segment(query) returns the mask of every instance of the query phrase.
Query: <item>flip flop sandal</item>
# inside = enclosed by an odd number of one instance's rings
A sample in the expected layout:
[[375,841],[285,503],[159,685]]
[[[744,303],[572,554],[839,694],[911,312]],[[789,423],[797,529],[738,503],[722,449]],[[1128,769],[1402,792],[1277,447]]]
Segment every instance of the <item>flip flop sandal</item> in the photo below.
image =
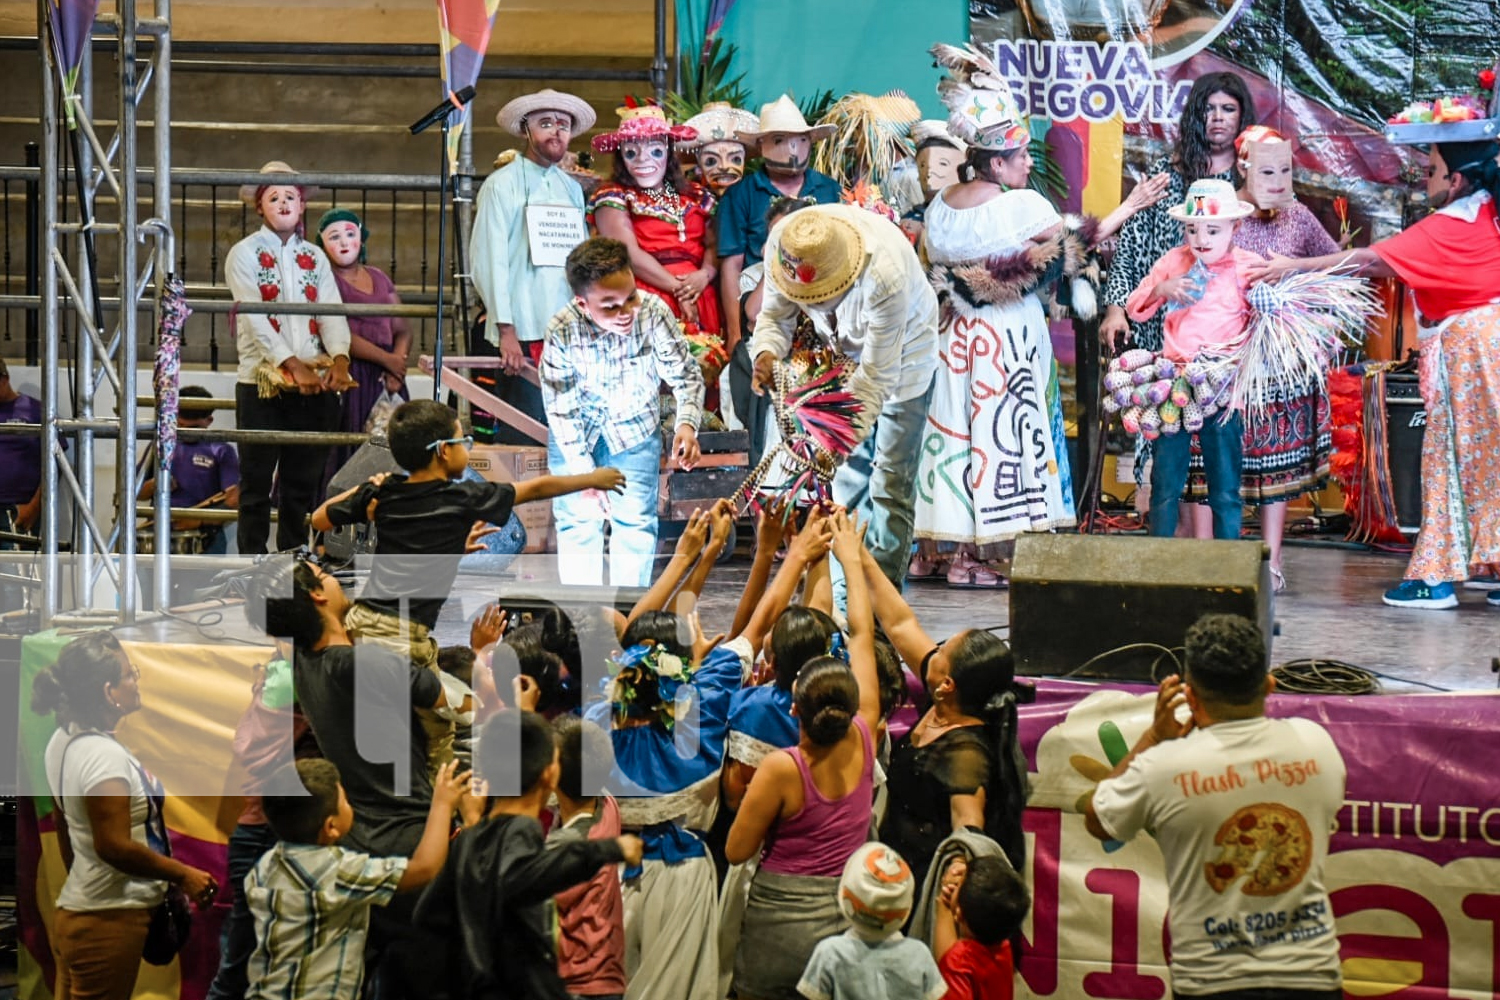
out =
[[942,562],[935,560],[927,560],[919,555],[912,558],[908,567],[907,578],[913,580],[924,580],[936,578],[943,572]]
[[1006,586],[1005,580],[984,564],[971,563],[950,568],[946,578],[949,587],[955,589],[980,589],[987,590],[1000,589]]

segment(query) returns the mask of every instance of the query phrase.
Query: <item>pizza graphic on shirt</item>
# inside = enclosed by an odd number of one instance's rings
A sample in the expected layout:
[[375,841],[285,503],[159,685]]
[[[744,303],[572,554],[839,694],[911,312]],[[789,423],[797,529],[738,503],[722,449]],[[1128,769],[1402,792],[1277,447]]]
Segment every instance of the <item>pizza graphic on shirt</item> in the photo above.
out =
[[1219,856],[1205,865],[1205,879],[1217,893],[1223,893],[1240,879],[1246,879],[1240,891],[1246,895],[1261,897],[1278,896],[1299,884],[1307,873],[1312,861],[1313,843],[1309,826],[1299,812],[1278,803],[1259,803],[1239,809],[1222,824],[1213,841],[1221,850]]

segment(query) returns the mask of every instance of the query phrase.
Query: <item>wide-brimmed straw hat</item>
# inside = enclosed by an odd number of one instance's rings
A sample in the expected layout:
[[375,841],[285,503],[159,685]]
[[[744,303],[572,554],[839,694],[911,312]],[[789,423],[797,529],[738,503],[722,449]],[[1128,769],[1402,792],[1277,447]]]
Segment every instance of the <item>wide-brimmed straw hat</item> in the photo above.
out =
[[555,111],[569,114],[573,120],[573,130],[575,134],[585,132],[595,125],[597,117],[591,106],[579,97],[548,88],[534,93],[515,98],[502,107],[496,117],[497,124],[513,135],[525,138],[524,121],[529,115],[543,111]]
[[1240,199],[1233,185],[1222,179],[1206,178],[1194,182],[1189,188],[1181,204],[1169,207],[1167,211],[1170,217],[1179,221],[1225,220],[1230,221],[1247,217],[1255,211],[1255,206]]
[[618,130],[598,135],[592,139],[592,148],[598,152],[614,152],[623,142],[653,139],[666,139],[674,142],[691,140],[697,137],[696,129],[683,125],[674,125],[667,120],[661,108],[653,105],[636,107],[622,107],[615,110],[622,122]]
[[968,149],[967,143],[950,132],[946,120],[920,120],[911,126],[910,137],[914,146],[919,148],[928,141],[934,140],[944,143],[960,153],[966,153]]
[[686,120],[683,124],[697,131],[697,137],[677,143],[678,150],[685,152],[693,151],[708,143],[725,141],[743,142],[738,133],[754,133],[760,126],[756,115],[746,110],[735,108],[727,102],[711,102],[704,105],[700,112]]
[[778,290],[789,299],[800,304],[814,304],[832,299],[848,290],[857,278],[865,257],[865,248],[861,232],[854,224],[828,211],[813,206],[786,217],[772,232],[773,256],[766,261],[766,270]]
[[755,146],[765,137],[774,134],[806,134],[813,143],[831,137],[836,131],[836,125],[809,125],[798,106],[785,93],[774,102],[763,105],[758,118],[759,130],[737,132],[739,140],[749,146]]
[[263,175],[290,175],[288,176],[268,176],[262,183],[242,185],[239,190],[239,199],[253,208],[257,207],[257,193],[264,187],[282,185],[299,187],[305,201],[319,193],[319,187],[296,181],[297,171],[283,161],[268,161],[258,172]]

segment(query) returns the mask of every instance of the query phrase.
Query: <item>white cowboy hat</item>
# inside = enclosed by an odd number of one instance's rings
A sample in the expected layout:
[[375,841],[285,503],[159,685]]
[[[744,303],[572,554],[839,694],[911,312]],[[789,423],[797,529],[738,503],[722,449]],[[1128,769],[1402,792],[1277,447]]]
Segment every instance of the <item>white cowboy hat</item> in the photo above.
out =
[[1240,199],[1234,186],[1227,181],[1213,178],[1205,178],[1194,182],[1188,189],[1182,203],[1168,208],[1167,212],[1170,217],[1179,221],[1198,221],[1216,219],[1229,221],[1247,217],[1255,211],[1255,206]]
[[503,106],[496,116],[497,123],[513,135],[525,138],[524,119],[530,115],[542,111],[555,111],[569,114],[573,120],[573,133],[578,134],[588,131],[596,123],[596,114],[587,102],[571,94],[556,91],[548,88],[535,93],[517,97]]
[[257,192],[264,187],[279,185],[299,187],[304,202],[316,195],[320,190],[317,186],[301,183],[294,179],[297,172],[283,161],[268,161],[258,172],[264,175],[294,175],[290,177],[267,177],[264,183],[242,185],[239,190],[240,200],[253,208],[257,207]]
[[704,105],[698,114],[686,120],[683,124],[696,130],[698,138],[677,143],[676,148],[683,152],[693,151],[708,143],[725,141],[740,142],[739,133],[752,133],[759,128],[759,121],[753,113],[732,107],[728,102],[711,102]]
[[738,140],[749,146],[757,146],[762,139],[773,134],[806,134],[811,142],[816,142],[833,136],[838,129],[833,125],[809,126],[798,106],[785,94],[772,103],[763,105],[759,117],[759,131],[738,131]]

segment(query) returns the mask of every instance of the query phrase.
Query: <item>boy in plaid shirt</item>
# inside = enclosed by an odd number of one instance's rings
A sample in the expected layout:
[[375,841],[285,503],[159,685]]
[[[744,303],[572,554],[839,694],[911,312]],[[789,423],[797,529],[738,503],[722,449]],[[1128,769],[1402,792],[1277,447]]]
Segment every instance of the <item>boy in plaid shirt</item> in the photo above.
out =
[[699,457],[697,434],[705,383],[674,315],[658,297],[638,291],[626,246],[617,240],[595,237],[577,246],[567,258],[566,274],[575,298],[549,322],[539,372],[549,429],[549,470],[553,476],[580,475],[608,465],[624,473],[627,483],[622,495],[610,497],[596,490],[554,498],[560,579],[569,585],[602,583],[603,520],[610,522],[610,585],[649,586],[657,539],[657,499],[661,453],[659,385],[667,381],[676,401],[676,427],[670,453],[681,469],[693,468]]

